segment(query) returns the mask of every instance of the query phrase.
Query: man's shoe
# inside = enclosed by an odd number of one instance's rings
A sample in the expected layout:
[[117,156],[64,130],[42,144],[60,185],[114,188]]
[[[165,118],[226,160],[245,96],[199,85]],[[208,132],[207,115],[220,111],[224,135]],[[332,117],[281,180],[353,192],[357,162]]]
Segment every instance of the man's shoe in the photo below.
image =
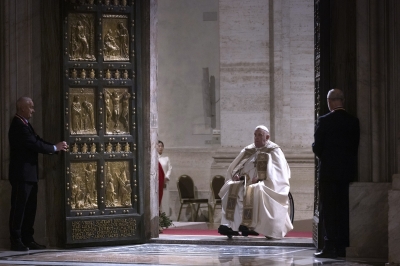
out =
[[260,234],[253,230],[249,230],[247,231],[242,231],[242,236],[248,236],[250,235],[257,236]]
[[250,236],[248,235],[258,236],[259,234],[253,230],[249,230],[248,227],[241,225],[239,227],[239,231],[241,231],[243,237],[244,236]]
[[238,229],[238,230],[242,232],[243,231],[249,231],[248,227],[243,225],[240,225]]
[[224,225],[220,225],[218,229],[218,233],[222,235],[233,236],[239,236],[239,233],[236,231],[234,231],[230,228]]
[[323,250],[320,252],[314,253],[314,257],[319,258],[337,258],[337,255],[336,250],[332,249],[334,250]]
[[46,249],[46,246],[44,245],[39,244],[33,240],[33,241],[28,243],[24,243],[29,249],[34,250]]
[[29,251],[29,248],[23,244],[21,240],[19,239],[15,240],[11,240],[11,250],[14,251]]

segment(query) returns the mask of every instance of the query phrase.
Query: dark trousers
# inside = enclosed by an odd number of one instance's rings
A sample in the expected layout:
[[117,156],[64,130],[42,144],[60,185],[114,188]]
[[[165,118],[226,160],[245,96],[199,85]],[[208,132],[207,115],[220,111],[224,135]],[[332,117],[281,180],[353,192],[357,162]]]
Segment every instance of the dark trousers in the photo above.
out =
[[349,246],[349,182],[329,181],[327,182],[319,182],[320,202],[320,215],[322,218],[325,229],[324,244],[324,249],[332,249],[343,250]]
[[10,237],[11,241],[15,240],[20,239],[24,242],[33,242],[34,227],[33,229],[36,214],[37,204],[37,198],[38,186],[37,182],[11,182],[12,189],[11,198],[11,209],[10,213],[9,222]]

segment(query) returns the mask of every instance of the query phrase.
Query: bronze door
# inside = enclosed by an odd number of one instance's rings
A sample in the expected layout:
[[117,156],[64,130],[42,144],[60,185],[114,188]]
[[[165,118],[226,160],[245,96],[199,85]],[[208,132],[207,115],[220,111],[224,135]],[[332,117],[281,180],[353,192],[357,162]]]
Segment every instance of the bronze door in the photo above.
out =
[[[330,82],[329,77],[330,52],[329,41],[329,10],[330,0],[314,0],[314,61],[315,71],[315,121],[316,123],[319,116],[327,113],[327,106],[325,101],[326,95],[330,87],[329,82]],[[322,221],[319,212],[319,194],[318,189],[319,185],[317,177],[318,173],[318,159],[315,158],[314,208],[313,217],[313,243],[318,249],[322,249],[324,244],[324,230]]]
[[65,198],[66,246],[103,244],[140,243],[144,242],[143,225],[143,188],[138,156],[142,141],[139,129],[141,125],[137,118],[140,114],[141,98],[141,88],[136,78],[137,66],[140,61],[139,35],[137,23],[140,23],[139,1],[125,0],[69,0],[64,2],[63,10],[63,84],[64,136],[69,144],[69,150],[65,157]]
[[[330,53],[331,51],[330,12],[331,4],[330,0],[314,0],[314,75],[315,85],[314,96],[315,108],[314,112],[315,124],[317,121],[318,117],[330,112],[326,103],[326,96],[331,88],[331,77],[330,73],[331,61]],[[313,240],[314,244],[318,249],[322,249],[324,245],[324,230],[322,221],[319,212],[320,206],[318,188],[318,159],[315,157],[314,209],[313,218]]]

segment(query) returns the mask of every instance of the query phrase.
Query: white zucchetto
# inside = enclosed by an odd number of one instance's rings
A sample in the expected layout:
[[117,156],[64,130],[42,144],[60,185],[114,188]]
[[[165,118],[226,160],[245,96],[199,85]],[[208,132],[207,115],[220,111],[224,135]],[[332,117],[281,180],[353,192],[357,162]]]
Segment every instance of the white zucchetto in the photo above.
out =
[[267,132],[268,134],[269,132],[269,131],[267,127],[263,125],[260,125],[256,127],[255,130],[256,132],[257,129],[261,129]]

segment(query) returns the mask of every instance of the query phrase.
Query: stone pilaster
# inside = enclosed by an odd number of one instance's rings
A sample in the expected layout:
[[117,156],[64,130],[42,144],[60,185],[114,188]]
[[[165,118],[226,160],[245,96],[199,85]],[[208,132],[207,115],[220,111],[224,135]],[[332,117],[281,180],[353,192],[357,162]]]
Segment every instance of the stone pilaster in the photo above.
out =
[[149,4],[144,1],[142,8],[143,12],[142,22],[144,31],[142,40],[144,48],[143,59],[146,63],[146,67],[143,68],[143,87],[144,91],[150,91],[144,95],[143,100],[144,107],[143,118],[143,136],[146,141],[143,157],[147,159],[144,165],[150,168],[145,170],[144,180],[145,184],[145,199],[143,204],[147,214],[145,220],[146,224],[145,230],[146,238],[149,238],[158,236],[159,221],[158,218],[159,211],[158,200],[158,160],[156,152],[158,125],[157,94],[157,68],[158,64],[157,37],[157,12],[158,0],[151,0]]

